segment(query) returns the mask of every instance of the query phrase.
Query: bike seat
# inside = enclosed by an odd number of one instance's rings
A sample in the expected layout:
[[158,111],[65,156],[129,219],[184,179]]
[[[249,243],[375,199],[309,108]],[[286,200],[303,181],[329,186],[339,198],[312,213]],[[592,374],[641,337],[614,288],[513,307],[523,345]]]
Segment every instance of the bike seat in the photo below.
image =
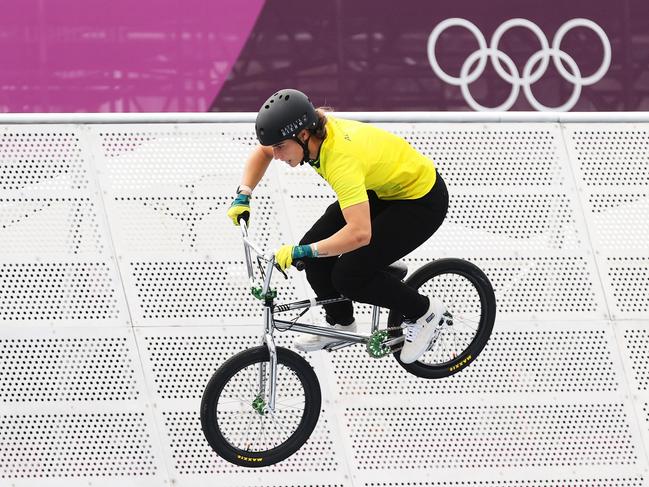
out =
[[386,271],[395,276],[399,279],[403,279],[407,274],[408,270],[407,264],[401,260],[399,260],[389,265],[386,269]]

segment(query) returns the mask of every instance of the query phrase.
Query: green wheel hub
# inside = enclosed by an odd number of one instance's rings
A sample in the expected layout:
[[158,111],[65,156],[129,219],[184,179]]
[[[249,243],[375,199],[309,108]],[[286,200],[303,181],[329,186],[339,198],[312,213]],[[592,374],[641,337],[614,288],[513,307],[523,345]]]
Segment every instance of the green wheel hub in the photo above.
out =
[[263,398],[259,395],[254,399],[253,403],[252,401],[252,406],[255,411],[261,415],[263,415],[265,409],[266,403]]

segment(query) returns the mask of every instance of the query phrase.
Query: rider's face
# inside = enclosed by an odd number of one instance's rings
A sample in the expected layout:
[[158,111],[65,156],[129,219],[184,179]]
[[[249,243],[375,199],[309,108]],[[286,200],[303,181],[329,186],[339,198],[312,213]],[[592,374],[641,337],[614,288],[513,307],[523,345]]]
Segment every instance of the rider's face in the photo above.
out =
[[288,139],[272,146],[273,154],[274,158],[285,162],[292,167],[295,167],[300,164],[304,156],[303,148],[294,140]]
[[303,157],[303,150],[296,141],[288,139],[290,140],[285,140],[276,145],[272,146],[274,158],[285,162],[292,167],[299,165]]

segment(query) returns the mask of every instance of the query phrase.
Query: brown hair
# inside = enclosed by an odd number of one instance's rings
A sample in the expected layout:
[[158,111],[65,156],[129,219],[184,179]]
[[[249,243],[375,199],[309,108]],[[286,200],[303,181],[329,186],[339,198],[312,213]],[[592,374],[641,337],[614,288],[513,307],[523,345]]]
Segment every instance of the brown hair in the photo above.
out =
[[318,121],[315,128],[311,129],[308,129],[311,134],[321,139],[325,139],[327,134],[326,127],[327,118],[325,113],[329,112],[334,110],[330,107],[319,107],[315,110],[318,117]]

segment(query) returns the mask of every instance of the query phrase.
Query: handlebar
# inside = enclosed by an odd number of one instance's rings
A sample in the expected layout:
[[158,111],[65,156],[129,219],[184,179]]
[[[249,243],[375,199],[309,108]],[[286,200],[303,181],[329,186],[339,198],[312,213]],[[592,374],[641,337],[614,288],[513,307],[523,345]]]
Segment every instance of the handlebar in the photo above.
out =
[[244,220],[246,224],[246,228],[250,217],[250,212],[248,211],[246,211],[242,213],[236,218],[240,226],[241,224],[241,220]]
[[[243,238],[247,261],[249,265],[249,274],[252,275],[250,252],[250,248],[251,248],[266,261],[270,262],[271,258],[274,262],[274,256],[270,257],[267,257],[248,240],[248,224],[250,213],[248,212],[243,212],[237,219],[241,228]],[[299,259],[292,262],[292,266],[296,268],[299,272],[305,270],[305,264],[303,260]],[[278,264],[274,263],[275,268],[279,270],[286,277],[287,277],[284,271],[280,268]],[[244,224],[241,223],[243,219]]]

